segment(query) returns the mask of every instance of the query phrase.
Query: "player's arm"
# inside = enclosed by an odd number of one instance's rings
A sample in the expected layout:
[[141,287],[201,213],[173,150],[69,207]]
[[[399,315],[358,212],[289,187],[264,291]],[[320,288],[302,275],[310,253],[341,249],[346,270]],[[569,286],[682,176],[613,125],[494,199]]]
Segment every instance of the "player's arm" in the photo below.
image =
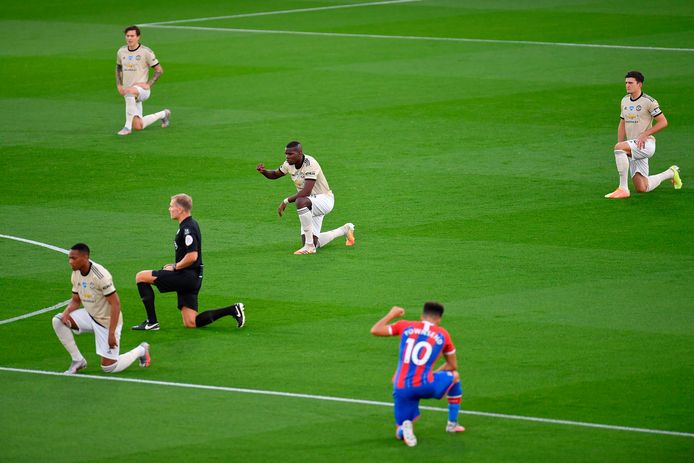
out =
[[283,212],[289,202],[295,202],[297,198],[302,197],[309,197],[315,184],[316,180],[312,179],[305,179],[303,188],[295,194],[284,199],[280,205],[278,209],[279,216],[282,216]]
[[260,173],[267,178],[272,180],[280,178],[286,174],[279,169],[275,170],[267,170],[264,165],[263,163],[257,165],[256,170]]
[[153,67],[154,71],[153,75],[147,83],[147,88],[151,88],[161,76],[164,72],[163,67],[159,64],[158,64]]
[[117,340],[115,335],[115,331],[118,323],[121,311],[121,304],[118,295],[116,291],[105,297],[111,308],[110,321],[108,333],[108,338],[109,346],[113,348],[117,347]]
[[662,113],[654,118],[656,123],[651,127],[645,131],[640,135],[646,138],[660,131],[668,126],[668,122],[666,118],[663,113]]
[[661,113],[653,119],[655,119],[656,123],[648,129],[641,133],[637,139],[637,145],[639,148],[643,148],[648,137],[658,132],[667,127],[668,123],[663,113]]
[[116,64],[115,73],[116,81],[118,90],[120,95],[125,95],[125,90],[123,86],[123,68],[121,64]]
[[373,325],[370,331],[372,335],[377,336],[391,336],[390,330],[388,325],[396,318],[403,317],[405,313],[404,309],[394,305],[386,315]]
[[457,358],[455,352],[448,354],[444,354],[444,363],[435,371],[453,371],[457,370]]
[[626,136],[625,123],[624,119],[620,118],[620,122],[618,126],[618,138],[617,142],[620,143],[626,140]]
[[66,326],[71,327],[70,318],[70,313],[78,309],[81,305],[81,300],[78,294],[73,292],[70,301],[61,316],[61,320]]
[[170,270],[180,270],[191,266],[197,261],[198,257],[198,251],[193,251],[186,253],[182,259],[171,266]]

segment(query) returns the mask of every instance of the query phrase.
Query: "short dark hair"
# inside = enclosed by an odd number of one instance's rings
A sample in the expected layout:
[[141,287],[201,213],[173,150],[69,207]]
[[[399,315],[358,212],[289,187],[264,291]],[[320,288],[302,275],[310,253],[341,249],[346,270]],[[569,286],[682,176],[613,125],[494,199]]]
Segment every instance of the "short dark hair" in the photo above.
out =
[[87,244],[81,243],[77,243],[69,249],[74,250],[87,255],[90,255],[90,249]]
[[301,148],[301,143],[298,141],[290,141],[286,146],[287,149]]
[[124,29],[124,34],[127,34],[128,31],[135,31],[137,36],[139,37],[141,35],[141,31],[139,27],[135,25],[131,25],[133,26],[129,26]]
[[444,307],[440,302],[429,301],[424,304],[423,311],[423,315],[428,316],[433,316],[441,318],[444,312]]
[[625,79],[628,78],[634,78],[637,82],[642,83],[645,81],[645,78],[641,72],[637,71],[630,71],[625,75]]

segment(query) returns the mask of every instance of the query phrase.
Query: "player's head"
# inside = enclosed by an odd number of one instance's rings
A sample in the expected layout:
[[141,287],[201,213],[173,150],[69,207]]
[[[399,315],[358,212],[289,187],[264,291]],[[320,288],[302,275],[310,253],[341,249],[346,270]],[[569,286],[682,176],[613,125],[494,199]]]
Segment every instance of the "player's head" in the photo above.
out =
[[632,78],[636,80],[637,82],[642,83],[646,80],[645,79],[642,73],[638,71],[630,71],[625,75],[625,79]]
[[140,44],[139,43],[141,32],[138,26],[134,25],[125,28],[124,31],[125,36],[127,45],[128,45],[130,49],[134,45]]
[[182,193],[181,194],[177,194],[171,197],[169,208],[171,218],[176,220],[183,216],[187,216],[190,215],[192,208],[192,197],[186,194]]
[[71,247],[68,256],[68,261],[73,271],[76,270],[81,269],[88,265],[89,261],[90,251],[89,247],[83,243],[77,243]]
[[442,318],[444,311],[444,307],[440,302],[429,301],[424,304],[422,312],[422,319],[429,320],[434,322],[438,322]]
[[285,150],[285,155],[286,159],[289,164],[295,164],[300,161],[302,155],[303,155],[301,143],[298,141],[291,141],[286,145]]
[[645,79],[642,73],[638,71],[629,71],[625,76],[625,84],[627,93],[632,94],[636,93],[640,93],[643,83]]

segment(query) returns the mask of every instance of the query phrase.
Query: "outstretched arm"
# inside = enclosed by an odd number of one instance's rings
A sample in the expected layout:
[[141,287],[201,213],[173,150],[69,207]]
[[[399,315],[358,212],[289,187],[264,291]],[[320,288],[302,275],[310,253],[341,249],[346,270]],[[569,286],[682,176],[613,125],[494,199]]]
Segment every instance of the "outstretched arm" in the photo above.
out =
[[404,316],[405,311],[402,307],[395,306],[390,309],[390,311],[372,327],[370,331],[372,335],[379,336],[391,336],[390,331],[388,326],[393,319],[398,318]]
[[264,165],[263,163],[257,165],[256,170],[260,173],[267,178],[272,180],[277,179],[285,175],[282,171],[278,170],[267,170]]

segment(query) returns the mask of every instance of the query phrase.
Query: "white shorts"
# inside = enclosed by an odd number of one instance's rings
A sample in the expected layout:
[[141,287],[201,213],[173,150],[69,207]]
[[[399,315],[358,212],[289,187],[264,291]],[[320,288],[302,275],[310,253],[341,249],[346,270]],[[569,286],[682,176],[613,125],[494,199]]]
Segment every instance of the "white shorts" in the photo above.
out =
[[[313,233],[315,237],[320,234],[322,225],[323,217],[332,211],[334,204],[334,195],[320,194],[318,195],[310,195],[309,198],[312,204],[311,213],[312,211],[312,217]],[[300,225],[300,235],[303,235],[303,231]]]
[[95,339],[96,351],[99,356],[113,360],[117,360],[119,356],[119,351],[122,323],[119,323],[115,331],[116,340],[118,345],[114,348],[109,348],[108,337],[108,329],[97,323],[89,314],[86,309],[82,308],[69,313],[71,317],[80,329],[76,331],[72,330],[77,334],[88,333],[94,333]]
[[628,140],[627,142],[631,149],[631,155],[629,159],[630,174],[632,178],[637,172],[646,177],[649,175],[649,159],[654,155],[656,147],[655,138],[648,138],[642,150],[637,147],[636,140]]
[[145,89],[141,87],[137,86],[133,87],[136,88],[138,92],[138,96],[136,97],[136,101],[140,103],[147,100],[150,97],[151,93],[151,89]]

